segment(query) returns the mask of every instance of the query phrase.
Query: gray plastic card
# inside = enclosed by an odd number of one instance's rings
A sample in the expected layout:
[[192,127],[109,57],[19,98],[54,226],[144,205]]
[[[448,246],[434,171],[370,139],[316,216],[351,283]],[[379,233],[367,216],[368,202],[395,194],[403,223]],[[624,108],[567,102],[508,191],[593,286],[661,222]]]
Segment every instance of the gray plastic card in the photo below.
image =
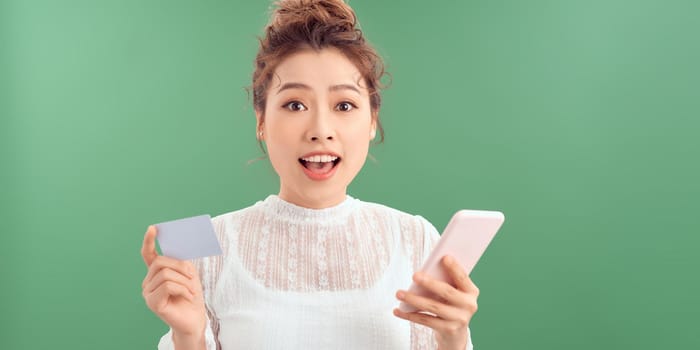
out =
[[209,215],[198,216],[160,223],[155,225],[157,228],[157,237],[160,248],[163,255],[181,260],[188,260],[210,256],[221,255],[222,251],[213,227]]

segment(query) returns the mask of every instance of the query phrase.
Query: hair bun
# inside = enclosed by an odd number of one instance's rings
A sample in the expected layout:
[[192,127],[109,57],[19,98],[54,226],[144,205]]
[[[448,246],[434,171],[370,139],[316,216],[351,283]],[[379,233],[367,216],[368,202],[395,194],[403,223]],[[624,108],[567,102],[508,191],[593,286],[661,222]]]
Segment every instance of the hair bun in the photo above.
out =
[[276,32],[280,29],[290,26],[301,26],[307,28],[310,32],[313,27],[325,27],[334,31],[348,32],[352,32],[356,31],[357,18],[353,10],[342,0],[281,0],[274,4],[276,8],[272,16],[270,23],[268,27],[271,31]]
[[362,32],[359,28],[356,16],[351,7],[342,0],[279,0],[274,3],[269,24],[265,27],[265,34],[259,40],[260,45],[255,61],[255,68],[252,79],[253,101],[256,111],[260,111],[264,117],[268,91],[277,67],[284,59],[297,52],[308,49],[319,51],[328,48],[337,49],[350,61],[355,65],[361,75],[360,84],[368,90],[371,114],[377,122],[377,128],[383,141],[383,130],[377,118],[381,103],[380,89],[385,88],[380,80],[385,73],[383,61],[371,45],[366,41]]

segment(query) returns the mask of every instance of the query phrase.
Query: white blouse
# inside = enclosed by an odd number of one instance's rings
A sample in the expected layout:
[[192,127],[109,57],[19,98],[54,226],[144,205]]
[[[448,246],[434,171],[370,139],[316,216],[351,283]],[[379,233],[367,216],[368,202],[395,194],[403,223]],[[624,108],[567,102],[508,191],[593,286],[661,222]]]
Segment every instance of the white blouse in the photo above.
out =
[[[272,195],[252,206],[212,218],[224,255],[194,260],[202,280],[208,316],[206,335],[207,349],[437,349],[432,329],[395,317],[391,311],[399,305],[394,295],[398,289],[405,289],[410,285],[412,273],[418,269],[439,238],[438,232],[427,220],[382,205],[360,201],[349,196],[338,206],[322,209],[310,209],[297,206]],[[170,331],[160,339],[159,349],[174,349]],[[472,349],[471,338],[466,349]]]

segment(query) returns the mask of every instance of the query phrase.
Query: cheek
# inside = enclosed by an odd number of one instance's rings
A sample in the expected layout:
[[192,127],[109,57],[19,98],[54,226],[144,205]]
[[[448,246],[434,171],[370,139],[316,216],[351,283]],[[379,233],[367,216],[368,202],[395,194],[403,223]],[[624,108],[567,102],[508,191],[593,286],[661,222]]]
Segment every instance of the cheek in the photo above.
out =
[[353,134],[351,138],[352,142],[351,146],[346,148],[346,150],[349,154],[348,155],[352,160],[353,163],[359,166],[363,165],[368,153],[370,143],[369,132],[370,132],[369,128],[362,128],[362,130],[357,132]]
[[294,158],[293,148],[290,142],[290,137],[291,135],[283,130],[268,128],[266,132],[265,143],[267,150],[269,160],[274,168],[278,173],[294,165],[292,162]]
[[277,152],[277,148],[268,144],[267,147],[268,159],[271,165],[278,175],[281,175],[281,173],[284,169],[284,163],[280,161],[283,157]]

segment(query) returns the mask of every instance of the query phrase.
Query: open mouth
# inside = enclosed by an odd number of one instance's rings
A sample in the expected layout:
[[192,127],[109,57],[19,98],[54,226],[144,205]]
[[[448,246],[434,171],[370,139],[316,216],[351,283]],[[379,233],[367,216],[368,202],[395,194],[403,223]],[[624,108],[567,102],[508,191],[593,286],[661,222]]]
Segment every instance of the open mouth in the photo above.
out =
[[326,174],[333,170],[341,160],[341,158],[336,156],[326,155],[316,155],[308,157],[300,158],[299,159],[300,164],[314,174]]

